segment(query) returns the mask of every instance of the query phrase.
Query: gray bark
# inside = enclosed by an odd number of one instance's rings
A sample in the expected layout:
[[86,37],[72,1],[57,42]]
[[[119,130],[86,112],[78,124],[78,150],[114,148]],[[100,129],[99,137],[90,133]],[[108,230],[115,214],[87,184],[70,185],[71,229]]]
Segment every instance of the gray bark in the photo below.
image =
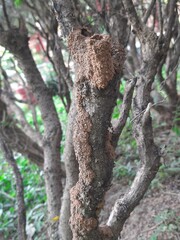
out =
[[116,0],[112,1],[109,1],[110,7],[110,12],[108,18],[109,18],[108,25],[109,31],[111,35],[113,41],[115,42],[119,41],[124,47],[126,46],[129,40],[130,31],[130,27],[128,24],[128,20],[126,16],[125,15],[124,7],[122,1]]
[[68,69],[65,65],[62,53],[62,51],[60,43],[60,40],[57,36],[55,42],[55,47],[53,51],[53,58],[56,70],[58,75],[59,85],[59,94],[65,97],[66,97],[67,104],[64,103],[65,107],[67,112],[69,112],[70,107],[71,103],[70,92],[71,91],[73,87],[73,83],[71,78],[70,73]]
[[9,123],[9,125],[4,126],[2,130],[2,133],[9,147],[15,151],[20,153],[25,156],[33,163],[34,163],[41,168],[43,168],[44,158],[43,153],[43,149],[39,147],[37,143],[35,142],[30,138],[19,128],[13,123],[13,121]]
[[18,120],[21,125],[22,129],[27,136],[35,141],[40,146],[38,147],[42,147],[42,137],[39,132],[38,132],[31,127],[27,121],[25,117],[24,113],[20,107],[6,94],[2,91],[0,97],[5,104],[6,104],[8,111],[11,115],[15,115],[16,119]]
[[113,125],[113,129],[112,142],[114,147],[117,147],[118,142],[123,129],[126,123],[127,119],[129,115],[129,113],[131,106],[134,89],[137,81],[137,78],[133,78],[130,82],[127,82],[123,98],[123,102],[121,106],[120,112],[120,116],[118,120]]
[[73,99],[70,110],[68,116],[68,120],[66,136],[65,149],[64,148],[63,160],[65,164],[66,176],[66,182],[62,200],[62,205],[60,215],[60,224],[59,231],[60,239],[65,240],[71,240],[72,238],[72,231],[71,231],[69,219],[70,219],[70,189],[77,183],[79,171],[78,164],[77,160],[75,156],[73,141],[73,130],[75,118],[76,114],[77,114],[74,99]]
[[155,176],[159,168],[160,164],[160,160],[161,156],[158,147],[154,144],[152,124],[150,113],[151,107],[151,99],[150,94],[152,85],[157,69],[159,63],[165,53],[161,47],[161,44],[156,34],[149,29],[139,20],[132,1],[130,0],[123,1],[123,2],[129,18],[131,23],[134,28],[141,43],[142,47],[142,63],[141,67],[137,81],[136,90],[136,94],[133,100],[133,128],[134,134],[138,147],[141,164],[139,169],[133,182],[129,190],[124,196],[123,198],[117,200],[112,211],[107,224],[110,228],[112,232],[112,237],[108,239],[117,239],[126,220],[135,207],[137,206],[147,190],[151,182]]
[[100,211],[103,206],[104,194],[110,185],[113,165],[114,151],[111,141],[111,116],[117,97],[117,86],[118,74],[122,69],[124,58],[124,52],[120,45],[118,49],[111,43],[110,37],[103,35],[96,35],[90,36],[88,31],[85,35],[85,30],[78,29],[72,32],[69,38],[69,47],[76,64],[77,75],[75,87],[75,99],[77,111],[74,127],[74,146],[75,152],[79,165],[79,178],[77,184],[72,188],[70,193],[71,201],[71,216],[70,221],[73,234],[73,239],[102,239],[102,233],[98,227],[98,216]]
[[[30,50],[29,50],[27,33],[15,29],[10,31],[2,31],[0,37],[0,44],[13,53],[17,60],[26,77],[28,84],[30,85],[39,105],[44,125],[43,147],[44,153],[44,164],[45,182],[47,197],[48,213],[48,217],[51,219],[56,216],[59,216],[61,201],[62,192],[61,177],[60,156],[60,152],[61,128],[55,107],[53,102],[52,97],[45,84],[40,74],[32,57]],[[55,239],[57,234],[58,227],[56,223],[50,230],[50,235],[51,239]]]
[[65,37],[69,36],[70,32],[77,28],[78,24],[75,16],[74,11],[71,0],[61,1],[63,0],[52,0],[53,6],[56,16],[56,18],[58,22],[62,32],[62,35]]
[[26,240],[26,211],[24,199],[24,195],[23,180],[21,176],[21,174],[14,158],[13,154],[11,150],[6,143],[6,142],[4,139],[2,132],[2,126],[0,129],[0,147],[2,151],[7,162],[9,163],[13,170],[15,177],[16,184],[16,188],[18,211],[18,230],[17,228],[18,235],[18,239],[21,240]]
[[[78,172],[79,174],[78,164],[77,160],[75,156],[73,141],[73,127],[75,119],[76,113],[76,109],[74,100],[73,98],[71,106],[68,117],[68,123],[66,137],[65,148],[63,157],[65,165],[66,173],[66,183],[63,195],[62,208],[61,207],[59,231],[60,239],[65,240],[72,240],[72,232],[70,228],[70,224],[69,221],[71,213],[70,212],[70,190],[76,183],[78,179]],[[53,0],[53,6],[56,16],[58,22],[61,28],[62,34],[66,38],[74,28],[75,30],[78,26],[74,13],[71,1],[70,0],[64,1],[57,0]],[[69,88],[72,89],[72,83],[68,81],[67,83]],[[64,77],[66,74],[64,66],[62,70]]]

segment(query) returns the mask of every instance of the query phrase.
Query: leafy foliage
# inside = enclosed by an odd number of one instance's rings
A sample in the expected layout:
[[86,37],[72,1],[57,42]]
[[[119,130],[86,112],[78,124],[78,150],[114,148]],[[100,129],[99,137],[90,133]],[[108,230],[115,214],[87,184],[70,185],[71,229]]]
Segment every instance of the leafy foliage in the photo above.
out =
[[[24,194],[27,213],[27,228],[31,225],[35,230],[36,235],[41,229],[44,223],[44,219],[46,212],[46,196],[45,192],[43,175],[43,171],[39,169],[36,165],[29,164],[28,160],[24,158],[20,155],[16,153],[15,157],[19,167],[21,173],[23,178],[24,188]],[[14,238],[12,239],[17,239],[17,213],[16,192],[15,181],[14,176],[12,170],[9,166],[4,160],[2,156],[0,158],[1,163],[0,168],[0,190],[1,188],[0,195],[0,233],[1,231],[6,239],[11,239],[12,235]]]
[[163,237],[163,233],[169,234],[173,232],[177,232],[177,234],[180,230],[180,217],[176,215],[176,213],[172,210],[167,209],[163,211],[158,215],[157,214],[154,218],[154,221],[156,225],[155,225],[156,227],[153,233],[150,238],[150,240],[157,240]]

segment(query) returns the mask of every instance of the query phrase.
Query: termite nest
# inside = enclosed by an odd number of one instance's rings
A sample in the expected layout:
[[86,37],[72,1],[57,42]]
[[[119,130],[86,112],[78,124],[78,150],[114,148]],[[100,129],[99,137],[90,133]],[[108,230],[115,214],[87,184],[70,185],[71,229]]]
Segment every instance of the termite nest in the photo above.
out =
[[[100,211],[103,206],[102,201],[98,203],[95,214],[98,215],[92,217],[89,211],[92,211],[89,199],[90,196],[85,194],[82,198],[81,194],[87,191],[89,195],[89,190],[92,183],[95,180],[96,174],[93,170],[91,163],[92,159],[92,147],[90,143],[90,137],[92,126],[91,116],[86,108],[86,98],[90,90],[94,88],[101,90],[105,89],[116,74],[119,74],[122,70],[125,57],[125,53],[123,48],[121,45],[112,43],[110,36],[99,34],[93,35],[84,29],[73,30],[68,39],[68,43],[69,49],[74,61],[76,70],[75,93],[75,97],[77,112],[76,118],[74,123],[73,136],[74,149],[77,160],[79,164],[79,179],[75,186],[70,190],[71,202],[71,217],[70,221],[74,239],[79,239],[79,236],[84,236],[86,232],[90,232],[98,227],[98,221],[96,218],[99,214]],[[115,154],[114,149],[111,143],[111,134],[107,128],[106,150],[110,159],[114,159]],[[102,235],[110,235],[109,229],[102,229]],[[87,215],[84,211],[86,205]]]
[[76,81],[83,81],[83,79],[87,79],[93,86],[99,89],[103,89],[107,87],[108,83],[112,80],[115,74],[122,71],[123,65],[125,58],[125,52],[123,47],[119,44],[111,42],[111,36],[102,34],[96,34],[89,37],[90,33],[86,36],[82,34],[82,30],[79,29],[72,32],[69,37],[68,42],[69,49],[77,67],[77,77]]

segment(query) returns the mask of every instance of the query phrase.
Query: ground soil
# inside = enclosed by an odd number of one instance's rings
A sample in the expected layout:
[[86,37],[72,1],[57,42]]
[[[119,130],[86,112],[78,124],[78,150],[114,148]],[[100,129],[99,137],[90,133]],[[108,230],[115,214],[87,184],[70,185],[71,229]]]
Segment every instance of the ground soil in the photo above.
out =
[[[151,186],[146,194],[139,204],[131,214],[129,218],[126,222],[122,231],[121,236],[121,240],[180,240],[180,172],[176,171],[178,169],[177,165],[174,167],[172,172],[167,169],[172,169],[172,165],[173,161],[180,163],[179,149],[179,144],[180,139],[175,138],[174,134],[170,139],[168,143],[169,145],[171,142],[171,150],[166,155],[166,164],[170,167],[165,168],[163,177],[162,178],[158,175]],[[116,179],[112,185],[111,189],[107,192],[106,197],[104,209],[101,214],[100,221],[105,223],[114,204],[116,200],[122,196],[128,189],[129,185],[128,181],[122,179],[118,181]],[[167,137],[158,140],[161,142],[165,138],[167,142]]]

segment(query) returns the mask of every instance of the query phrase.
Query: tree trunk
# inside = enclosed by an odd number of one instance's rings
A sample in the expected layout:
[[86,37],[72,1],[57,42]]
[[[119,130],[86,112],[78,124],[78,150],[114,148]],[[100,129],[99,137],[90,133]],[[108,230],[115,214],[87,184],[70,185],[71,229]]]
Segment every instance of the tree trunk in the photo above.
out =
[[[61,204],[62,189],[61,178],[60,155],[61,128],[56,110],[53,102],[52,97],[45,84],[38,70],[34,61],[28,45],[28,38],[26,32],[21,32],[18,30],[10,30],[12,31],[2,32],[0,38],[0,44],[13,53],[17,60],[20,66],[24,73],[28,83],[32,90],[38,102],[42,116],[43,121],[44,125],[43,148],[44,152],[44,168],[46,192],[47,196],[48,215],[50,222],[55,216],[59,216]],[[55,225],[51,225],[49,233],[51,239],[56,239],[58,231],[58,223],[53,224]]]
[[[75,86],[75,97],[77,114],[74,125],[74,146],[75,152],[79,165],[79,178],[77,184],[72,188],[70,193],[71,199],[71,217],[70,221],[73,234],[73,239],[101,239],[101,233],[98,228],[98,217],[104,201],[104,195],[110,185],[112,173],[114,153],[114,149],[111,143],[111,116],[117,97],[117,84],[118,74],[122,69],[124,58],[124,52],[122,48],[116,49],[112,45],[110,37],[105,35],[98,35],[88,36],[90,33],[80,29],[71,33],[69,39],[69,48],[76,64],[76,68],[77,76]],[[114,51],[116,54],[116,59],[114,59]],[[117,62],[117,56],[119,61]]]

